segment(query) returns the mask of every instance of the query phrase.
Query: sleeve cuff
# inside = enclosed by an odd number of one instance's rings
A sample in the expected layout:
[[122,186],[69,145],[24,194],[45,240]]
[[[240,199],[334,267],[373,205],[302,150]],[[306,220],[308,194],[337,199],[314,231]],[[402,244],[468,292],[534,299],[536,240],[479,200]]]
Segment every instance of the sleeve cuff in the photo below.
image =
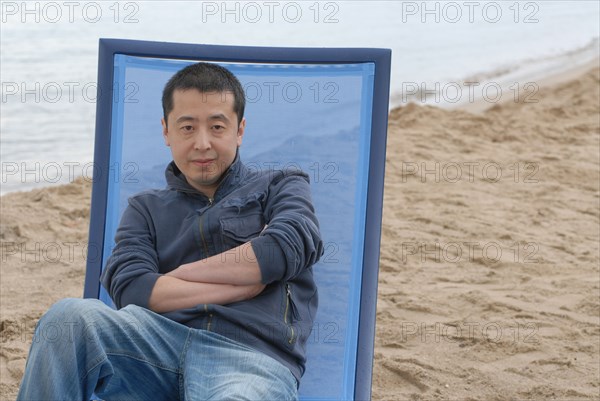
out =
[[287,264],[287,260],[286,256],[278,242],[268,235],[263,235],[251,240],[252,247],[257,259],[261,273],[261,281],[265,285],[282,279],[285,275]]
[[146,273],[137,278],[128,285],[126,289],[124,289],[121,298],[119,308],[130,304],[134,304],[148,309],[149,299],[154,286],[161,274],[157,273]]

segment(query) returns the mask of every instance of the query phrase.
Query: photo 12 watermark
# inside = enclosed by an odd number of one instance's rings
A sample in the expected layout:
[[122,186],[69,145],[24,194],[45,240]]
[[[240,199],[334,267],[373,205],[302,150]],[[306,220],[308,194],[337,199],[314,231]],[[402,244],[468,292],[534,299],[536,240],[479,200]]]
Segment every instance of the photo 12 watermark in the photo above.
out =
[[340,103],[339,93],[340,89],[339,84],[333,81],[322,82],[290,81],[285,82],[269,81],[257,82],[253,81],[241,83],[248,103],[257,103],[261,102],[276,103],[280,102],[289,103],[297,103],[304,100],[305,101],[316,103]]
[[[265,248],[256,249],[252,249],[248,247],[235,247],[225,251],[220,254],[220,262],[225,263],[256,262],[260,258],[264,256],[260,251],[271,256],[278,255],[283,250],[285,254],[292,254],[298,250],[291,246],[289,247],[283,244],[266,243]],[[323,254],[318,263],[325,264],[336,264],[340,262],[338,258],[340,249],[340,245],[333,241],[328,241],[323,244]],[[229,236],[223,233],[222,236],[227,237]],[[227,242],[226,238],[223,242]]]
[[[104,95],[96,82],[83,82],[69,81],[57,82],[53,81],[49,82],[23,82],[3,81],[1,84],[1,100],[3,104],[17,102],[24,103],[50,103],[50,104],[62,102],[73,103],[82,102],[94,104]],[[135,82],[127,82],[121,85],[115,84],[112,90],[113,103],[139,103],[139,85]]]
[[494,161],[402,161],[399,166],[394,166],[400,169],[402,183],[406,183],[410,180],[417,180],[424,184],[429,183],[448,183],[453,184],[465,182],[470,183],[480,182],[497,183],[504,181],[526,184],[538,184],[540,180],[537,175],[540,169],[540,165],[536,162],[518,161],[507,163],[502,163]]
[[102,256],[101,250],[98,244],[78,241],[72,242],[59,241],[33,242],[7,241],[0,241],[0,260],[4,263],[15,259],[21,262],[24,270],[34,270],[43,266],[60,263],[73,263],[81,261],[100,261]]
[[287,1],[283,2],[277,1],[264,1],[260,2],[250,1],[201,1],[201,19],[202,23],[218,22],[223,23],[245,23],[249,24],[264,23],[284,23],[293,24],[309,22],[316,24],[333,24],[339,22],[340,6],[338,2],[326,1]]
[[135,184],[140,182],[139,174],[140,168],[138,164],[134,162],[112,162],[107,168],[103,168],[98,164],[91,162],[86,163],[65,161],[63,162],[23,162],[7,161],[1,163],[1,181],[4,185],[9,182],[13,183],[18,182],[22,184],[53,184],[63,182],[71,182],[78,177],[82,177],[86,182],[96,182],[104,178],[107,178],[114,183]]
[[507,85],[492,81],[482,82],[475,81],[449,82],[437,82],[430,84],[423,82],[413,82],[408,81],[402,82],[401,89],[401,103],[415,102],[423,104],[471,104],[480,101],[492,104],[496,104],[506,101],[512,101],[516,103],[537,103],[541,100],[537,96],[539,89],[539,85],[535,82],[527,82],[523,83],[517,82]]
[[271,178],[278,174],[287,175],[302,172],[308,174],[312,184],[337,184],[341,183],[340,166],[338,162],[325,160],[326,161],[311,161],[307,163],[268,161],[251,161],[245,164],[248,175],[261,174],[268,174]]
[[495,322],[472,322],[466,321],[452,324],[439,322],[432,323],[408,321],[403,321],[399,323],[400,333],[399,342],[407,342],[413,340],[428,344],[445,342],[462,344],[479,340],[495,343],[505,342],[533,344],[539,343],[539,339],[537,336],[539,329],[538,324],[531,322],[524,323],[516,322],[510,324]]
[[466,22],[471,24],[481,22],[492,24],[496,24],[502,21],[510,21],[514,23],[532,24],[539,23],[540,2],[528,1],[465,1],[461,2],[451,1],[402,1],[401,20],[403,24],[417,21],[423,23],[444,23],[453,24]]
[[532,264],[541,263],[541,259],[538,255],[540,248],[539,244],[535,242],[516,242],[509,245],[505,245],[495,241],[456,241],[442,242],[406,241],[401,243],[400,250],[400,259],[404,264],[411,263],[426,263],[430,262],[439,263],[452,263],[474,262],[492,265],[502,261],[506,262]]
[[117,24],[128,24],[139,23],[139,13],[140,9],[139,2],[125,1],[87,1],[83,2],[77,1],[3,1],[0,4],[1,18],[2,24],[21,23],[46,23],[50,24],[65,23],[77,23],[82,22],[95,24],[108,21]]

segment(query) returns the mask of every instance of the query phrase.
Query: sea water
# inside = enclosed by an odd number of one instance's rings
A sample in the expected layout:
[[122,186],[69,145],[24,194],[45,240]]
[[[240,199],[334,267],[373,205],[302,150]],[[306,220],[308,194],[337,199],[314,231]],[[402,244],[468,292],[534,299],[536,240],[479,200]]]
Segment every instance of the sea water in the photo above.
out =
[[[78,175],[91,176],[94,138],[98,38],[118,38],[204,44],[292,47],[379,47],[392,49],[391,107],[409,101],[447,106],[467,102],[472,94],[498,100],[497,83],[502,82],[503,96],[514,96],[514,90],[507,94],[506,87],[523,88],[532,82],[519,78],[519,72],[541,73],[558,70],[597,58],[600,10],[598,1],[318,1],[197,2],[187,1],[17,2],[1,2],[0,46],[1,104],[0,130],[2,170],[1,193],[66,182]],[[160,125],[157,119],[157,131],[152,135],[160,135]]]

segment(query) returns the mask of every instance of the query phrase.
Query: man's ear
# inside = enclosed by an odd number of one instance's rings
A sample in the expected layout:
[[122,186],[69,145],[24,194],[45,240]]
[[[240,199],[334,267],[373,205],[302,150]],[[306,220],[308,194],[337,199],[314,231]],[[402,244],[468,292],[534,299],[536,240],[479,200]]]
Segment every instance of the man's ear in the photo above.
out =
[[242,118],[241,122],[239,124],[237,134],[237,146],[239,147],[241,146],[244,133],[245,132],[246,120],[245,118]]
[[168,129],[167,124],[164,118],[161,118],[162,132],[163,137],[166,146],[170,146],[168,135]]

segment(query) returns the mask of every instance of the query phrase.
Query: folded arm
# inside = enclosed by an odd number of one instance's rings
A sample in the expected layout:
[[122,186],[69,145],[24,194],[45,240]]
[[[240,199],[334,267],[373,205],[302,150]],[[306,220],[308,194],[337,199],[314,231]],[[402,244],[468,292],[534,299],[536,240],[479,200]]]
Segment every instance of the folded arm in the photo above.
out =
[[108,261],[101,279],[116,305],[120,308],[129,304],[136,304],[158,312],[163,312],[192,307],[201,304],[226,304],[252,298],[259,294],[267,284],[277,281],[286,281],[292,279],[314,264],[324,252],[314,208],[312,204],[307,176],[302,174],[284,175],[274,181],[269,189],[269,195],[265,207],[265,218],[268,224],[259,236],[237,247],[211,257],[182,265],[168,274],[160,274],[158,256],[155,249],[152,217],[147,209],[136,199],[130,200],[130,204],[125,211],[115,238],[116,246]]
[[182,265],[176,269],[166,274],[167,276],[175,277],[183,280],[203,283],[222,284],[226,284],[238,286],[249,286],[261,284],[261,271],[256,257],[250,241],[239,246],[219,254],[187,264]]
[[[221,280],[214,283],[183,279],[178,277],[160,274],[158,257],[155,249],[153,228],[148,222],[152,221],[148,212],[136,199],[132,199],[124,213],[115,238],[116,244],[103,272],[101,280],[117,307],[121,308],[129,304],[134,304],[145,307],[156,312],[161,313],[197,306],[199,304],[226,304],[249,299],[259,294],[264,288],[258,281],[246,279],[238,285]],[[215,261],[220,260],[219,255],[209,259]]]
[[318,224],[310,195],[310,189],[307,176],[302,174],[284,175],[271,186],[265,209],[266,218],[269,223],[257,237],[235,248],[205,259],[182,265],[166,275],[189,281],[216,284],[243,285],[268,284],[275,281],[291,279],[316,262],[323,253],[323,246],[320,236]]
[[188,281],[166,275],[163,275],[157,279],[153,288],[148,304],[149,309],[159,313],[169,312],[180,309],[190,308],[200,304],[227,304],[252,298],[259,294],[265,287],[259,284],[251,285],[208,284],[206,283]]

